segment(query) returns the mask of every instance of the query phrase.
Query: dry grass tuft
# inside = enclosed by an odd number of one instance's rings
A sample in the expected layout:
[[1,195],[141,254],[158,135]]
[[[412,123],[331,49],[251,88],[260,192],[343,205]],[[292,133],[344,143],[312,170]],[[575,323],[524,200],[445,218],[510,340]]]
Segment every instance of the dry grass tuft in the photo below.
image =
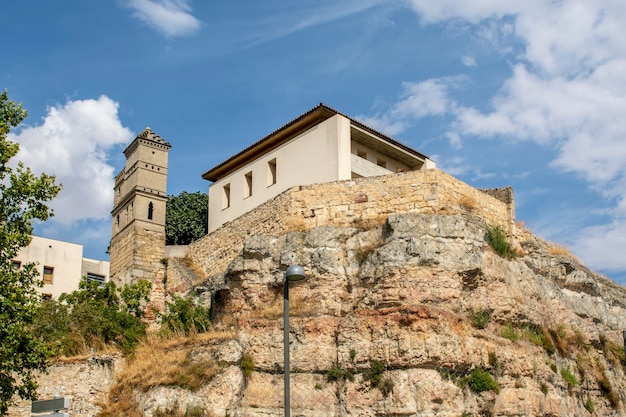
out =
[[558,256],[559,255],[568,257],[572,259],[576,262],[582,265],[584,263],[576,256],[575,256],[567,246],[554,243],[550,243],[547,250],[549,254]]
[[463,196],[462,196],[459,202],[460,206],[466,210],[470,212],[473,212],[478,206],[477,202],[475,197],[470,195],[465,195]]
[[[315,303],[312,303],[307,296],[299,293],[291,293],[289,301],[289,313],[291,317],[310,317],[318,314],[318,310],[315,305]],[[264,308],[250,312],[250,317],[254,318],[274,320],[283,317],[283,301],[282,297],[277,297],[273,303],[268,305]]]
[[178,334],[171,334],[166,337],[158,337],[153,334],[140,343],[119,377],[119,382],[113,386],[109,394],[108,403],[102,405],[102,411],[98,417],[112,417],[116,416],[143,417],[143,412],[139,410],[133,392],[141,391],[145,392],[156,386],[176,386],[192,391],[196,390],[209,382],[221,369],[219,365],[210,354],[202,355],[194,353],[198,347],[215,340],[222,340],[232,338],[236,335],[232,332],[206,332],[190,336]]

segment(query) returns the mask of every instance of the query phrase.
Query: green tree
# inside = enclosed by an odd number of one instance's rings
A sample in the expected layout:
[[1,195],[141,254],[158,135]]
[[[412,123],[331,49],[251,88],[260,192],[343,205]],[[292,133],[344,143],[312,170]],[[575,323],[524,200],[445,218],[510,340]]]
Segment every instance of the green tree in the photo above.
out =
[[208,196],[200,192],[190,193],[185,191],[176,196],[170,196],[166,205],[166,223],[165,227],[166,239],[166,244],[171,245],[177,244],[182,245],[188,244],[206,235],[208,230]]
[[79,289],[68,294],[62,294],[58,300],[47,300],[42,303],[33,324],[33,332],[41,334],[43,339],[55,353],[70,356],[87,353],[91,349],[99,350],[112,345],[116,345],[125,352],[130,352],[145,334],[145,325],[141,319],[150,294],[151,284],[145,280],[140,280],[121,289],[117,288],[113,282],[102,284],[84,279],[79,283]]
[[13,268],[13,261],[19,250],[30,243],[33,230],[33,221],[44,221],[53,215],[46,203],[58,194],[60,186],[56,185],[54,176],[43,174],[36,176],[20,162],[13,166],[9,165],[10,160],[19,152],[19,145],[9,140],[8,135],[11,128],[17,127],[27,114],[20,104],[8,99],[8,95],[5,91],[0,94],[0,415],[5,415],[16,394],[25,399],[35,399],[36,393],[35,371],[46,371],[50,351],[37,334],[32,333],[30,328],[36,311],[39,299],[36,290],[42,283],[34,264],[28,264],[18,269]]

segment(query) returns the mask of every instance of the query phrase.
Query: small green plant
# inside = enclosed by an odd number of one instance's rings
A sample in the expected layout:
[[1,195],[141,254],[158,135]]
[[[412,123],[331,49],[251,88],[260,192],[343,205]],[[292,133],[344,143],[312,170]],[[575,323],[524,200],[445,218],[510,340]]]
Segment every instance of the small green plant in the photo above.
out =
[[393,390],[394,384],[393,380],[390,378],[384,378],[380,384],[379,384],[378,388],[385,397],[386,397],[391,394]]
[[589,397],[587,397],[587,399],[584,404],[585,409],[591,413],[595,412],[595,408],[593,400]]
[[545,382],[541,382],[540,387],[541,392],[545,395],[547,395],[548,391],[548,387],[546,383]]
[[488,309],[480,309],[482,310],[471,311],[468,316],[473,326],[478,329],[484,329],[488,325],[491,320],[492,311]]
[[365,382],[369,382],[372,387],[377,387],[382,381],[382,375],[385,369],[385,364],[380,361],[374,361],[370,363],[370,367],[363,375],[363,379]]
[[495,352],[489,352],[488,355],[488,362],[491,367],[492,370],[496,376],[501,376],[504,374],[505,368],[505,364],[500,361],[499,361],[497,356]]
[[371,388],[378,388],[384,396],[388,395],[392,392],[394,384],[390,378],[383,378],[383,374],[386,367],[384,363],[380,361],[374,361],[370,363],[370,368],[364,372],[363,377],[363,381],[369,383]]
[[252,356],[248,354],[245,354],[242,359],[240,366],[241,369],[245,378],[247,378],[251,375],[255,368],[255,364],[254,360]]
[[548,354],[553,355],[556,351],[556,349],[549,334],[548,330],[543,327],[533,325],[525,328],[524,332],[524,336],[532,343],[544,349]]
[[506,232],[504,228],[500,225],[491,224],[487,224],[486,228],[487,232],[486,238],[488,243],[494,250],[497,254],[503,258],[510,259],[515,257],[515,252],[508,241]]
[[480,368],[477,368],[470,373],[466,378],[467,384],[472,391],[478,393],[486,391],[490,391],[499,392],[499,386],[498,384],[490,373]]
[[515,329],[511,323],[507,323],[503,329],[501,330],[500,335],[502,337],[508,339],[512,341],[517,341],[519,338],[519,334],[517,330]]
[[314,387],[315,387],[316,390],[322,390],[323,387],[321,383],[316,383]]
[[573,375],[569,368],[562,368],[561,370],[561,374],[564,379],[567,383],[568,384],[568,388],[571,389],[576,386],[578,385],[578,381],[574,374]]
[[350,349],[349,354],[349,355],[351,362],[354,362],[356,356],[356,352],[357,353],[355,349]]
[[550,365],[549,365],[551,369],[554,373],[557,373],[557,365],[554,363],[550,363]]
[[349,371],[340,367],[338,364],[335,364],[327,371],[326,376],[327,381],[330,382],[343,381],[348,380],[352,382],[354,381],[354,375]]

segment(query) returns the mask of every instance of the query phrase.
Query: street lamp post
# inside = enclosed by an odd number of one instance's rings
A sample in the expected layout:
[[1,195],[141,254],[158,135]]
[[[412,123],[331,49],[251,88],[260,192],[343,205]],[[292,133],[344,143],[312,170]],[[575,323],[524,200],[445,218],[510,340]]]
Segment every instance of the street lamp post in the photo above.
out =
[[284,299],[284,371],[284,417],[290,417],[290,365],[289,342],[289,336],[290,332],[289,325],[289,283],[294,282],[301,281],[305,279],[304,269],[298,265],[290,265],[284,275],[283,287]]

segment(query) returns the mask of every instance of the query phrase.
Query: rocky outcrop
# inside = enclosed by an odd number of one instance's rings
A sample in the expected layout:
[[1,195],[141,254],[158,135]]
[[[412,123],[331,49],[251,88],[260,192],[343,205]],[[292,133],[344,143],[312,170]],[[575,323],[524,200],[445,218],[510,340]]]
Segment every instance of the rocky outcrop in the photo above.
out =
[[[477,216],[410,213],[391,215],[383,226],[373,228],[324,226],[278,236],[260,235],[247,237],[240,254],[224,270],[191,289],[210,299],[215,330],[228,330],[234,335],[210,346],[194,348],[193,357],[211,356],[222,368],[215,377],[195,392],[167,385],[133,392],[145,415],[154,416],[157,409],[201,409],[214,416],[283,416],[283,323],[282,319],[283,273],[290,264],[302,264],[308,280],[290,286],[291,409],[296,416],[624,416],[626,381],[622,330],[626,328],[626,289],[586,268],[571,256],[521,229],[510,238],[519,255],[510,259],[500,257],[486,242],[486,224]],[[244,355],[254,361],[254,370],[246,376],[239,365]]]
[[[212,293],[215,327],[237,329],[237,341],[256,364],[254,372],[243,382],[240,369],[226,366],[223,378],[230,382],[215,383],[202,392],[202,404],[210,408],[223,394],[223,383],[229,387],[228,403],[213,409],[217,415],[265,416],[282,414],[283,331],[282,326],[282,274],[289,264],[301,264],[309,279],[291,287],[291,316],[292,414],[310,416],[453,416],[466,415],[521,416],[624,415],[626,384],[621,330],[626,328],[626,291],[621,286],[588,270],[571,256],[551,253],[551,245],[521,230],[514,243],[520,253],[513,260],[500,257],[486,244],[484,221],[470,215],[428,215],[411,213],[390,216],[383,227],[372,229],[324,227],[278,236],[249,236],[241,253],[222,274],[214,275],[200,286]],[[482,391],[471,384],[475,369],[489,372],[498,387]],[[375,385],[370,378],[374,364],[384,365],[379,377],[384,384]],[[478,313],[487,316],[485,326],[475,320]]]

